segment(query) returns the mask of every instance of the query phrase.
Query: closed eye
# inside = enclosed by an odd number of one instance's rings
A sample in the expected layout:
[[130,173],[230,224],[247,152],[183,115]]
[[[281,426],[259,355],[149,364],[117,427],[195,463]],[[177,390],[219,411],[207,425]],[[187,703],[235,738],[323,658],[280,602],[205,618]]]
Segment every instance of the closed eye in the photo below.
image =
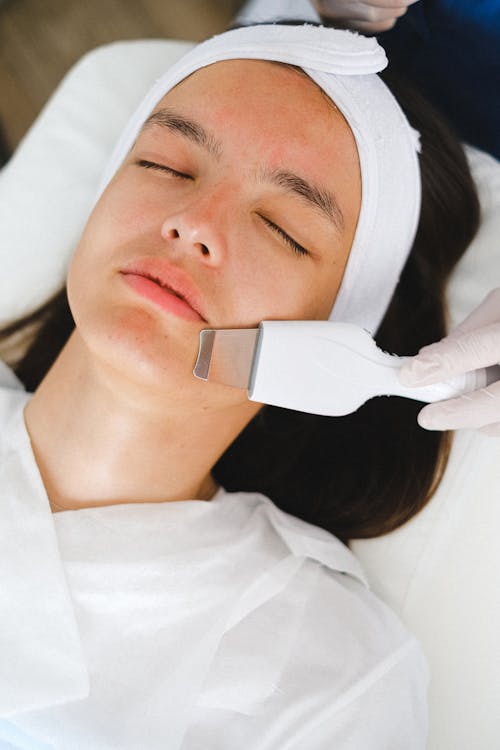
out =
[[185,179],[193,179],[189,174],[182,173],[167,166],[146,160],[141,159],[135,163],[139,166],[148,169],[152,169],[167,173],[173,176]]
[[262,220],[277,234],[281,237],[284,242],[290,247],[300,256],[309,255],[309,251],[297,242],[292,238],[283,230],[278,226],[263,216],[261,216]]
[[[261,218],[266,224],[273,231],[298,255],[302,257],[310,254],[309,251],[297,242],[282,229],[264,216],[261,216]],[[180,172],[168,166],[147,160],[141,159],[136,162],[138,166],[143,168],[157,170],[182,179],[193,179],[191,176]]]

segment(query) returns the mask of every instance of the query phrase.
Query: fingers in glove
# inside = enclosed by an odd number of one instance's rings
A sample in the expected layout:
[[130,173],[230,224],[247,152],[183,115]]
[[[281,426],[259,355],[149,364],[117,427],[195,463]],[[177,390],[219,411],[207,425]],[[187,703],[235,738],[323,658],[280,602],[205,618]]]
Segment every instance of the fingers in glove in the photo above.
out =
[[400,371],[401,382],[406,385],[426,385],[442,381],[459,374],[500,363],[500,321],[477,330],[468,331],[460,335],[446,338],[439,342],[422,348],[417,356],[405,362]]
[[419,0],[313,0],[313,4],[325,15],[349,16],[353,18],[356,13],[360,18],[367,20],[379,20],[379,16],[373,15],[383,11],[397,11],[408,7]]
[[387,30],[393,26],[400,17],[406,13],[408,6],[418,0],[371,0],[359,1],[353,0],[316,0],[314,4],[319,14],[325,19],[337,22],[346,27],[364,31],[374,32]]
[[453,399],[427,405],[420,412],[417,419],[419,424],[426,429],[433,430],[476,429],[486,428],[500,421],[500,381],[482,389]]
[[[429,384],[459,373],[498,363],[500,359],[500,340],[493,341],[498,335],[496,325],[500,325],[500,287],[491,291],[477,308],[471,312],[469,316],[446,337],[440,342],[422,348],[418,355],[405,363],[400,372],[401,382],[408,386]],[[489,355],[485,348],[494,353]],[[452,342],[458,342],[454,349]]]
[[355,30],[365,34],[376,34],[388,31],[394,27],[398,19],[399,18],[392,18],[387,20],[374,23],[359,21],[346,21],[340,22],[336,25],[342,28]]

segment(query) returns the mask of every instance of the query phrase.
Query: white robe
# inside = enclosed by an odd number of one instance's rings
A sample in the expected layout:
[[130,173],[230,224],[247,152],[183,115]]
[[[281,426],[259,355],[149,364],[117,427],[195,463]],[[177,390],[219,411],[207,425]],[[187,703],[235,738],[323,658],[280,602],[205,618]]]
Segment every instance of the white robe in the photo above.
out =
[[218,492],[212,500],[119,505],[52,513],[23,419],[23,409],[31,395],[18,388],[9,370],[0,367],[0,460],[0,750],[259,750],[424,750],[427,730],[427,666],[418,643],[404,628],[392,611],[369,591],[362,571],[351,551],[329,533],[281,511],[262,494]]

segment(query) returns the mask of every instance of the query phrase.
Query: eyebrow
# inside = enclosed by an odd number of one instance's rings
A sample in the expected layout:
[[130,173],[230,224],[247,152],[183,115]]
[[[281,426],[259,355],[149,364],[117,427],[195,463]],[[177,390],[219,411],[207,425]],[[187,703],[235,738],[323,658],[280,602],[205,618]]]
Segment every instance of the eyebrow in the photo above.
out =
[[[337,200],[331,191],[313,184],[289,170],[262,168],[259,173],[258,180],[273,184],[283,190],[297,195],[322,212],[335,227],[337,231],[343,231],[345,224],[344,217]],[[220,158],[222,151],[222,142],[210,134],[198,123],[167,108],[163,108],[151,114],[143,125],[143,130],[155,125],[167,128],[172,131],[180,134],[205,149],[216,159]]]
[[334,196],[330,191],[312,184],[296,174],[290,171],[278,169],[272,170],[265,169],[260,176],[262,180],[276,185],[286,191],[294,193],[298,195],[317,208],[334,224],[337,230],[343,231],[345,223],[343,214]]
[[178,133],[204,148],[213,156],[217,159],[220,158],[222,147],[221,141],[208,134],[206,130],[198,123],[172,111],[166,108],[164,108],[153,113],[148,117],[143,126],[143,130],[154,125],[158,125]]

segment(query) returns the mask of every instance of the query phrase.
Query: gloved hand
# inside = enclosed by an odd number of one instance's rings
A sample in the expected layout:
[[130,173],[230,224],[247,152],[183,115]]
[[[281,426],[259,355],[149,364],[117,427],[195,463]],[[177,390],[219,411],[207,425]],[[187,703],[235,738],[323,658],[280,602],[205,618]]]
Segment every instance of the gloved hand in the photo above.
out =
[[[445,338],[438,342],[422,348],[417,356],[412,358],[403,365],[400,371],[401,382],[408,386],[421,386],[446,380],[452,376],[496,364],[500,363],[500,288],[492,291],[479,306],[455,329]],[[418,415],[418,423],[426,429],[439,430],[466,428],[477,428],[489,435],[500,436],[500,379],[486,387],[459,397],[425,406]]]
[[312,3],[319,14],[325,20],[335,22],[335,24],[346,28],[350,28],[369,33],[376,33],[388,30],[394,26],[398,18],[405,14],[408,7],[419,0],[312,0]]

